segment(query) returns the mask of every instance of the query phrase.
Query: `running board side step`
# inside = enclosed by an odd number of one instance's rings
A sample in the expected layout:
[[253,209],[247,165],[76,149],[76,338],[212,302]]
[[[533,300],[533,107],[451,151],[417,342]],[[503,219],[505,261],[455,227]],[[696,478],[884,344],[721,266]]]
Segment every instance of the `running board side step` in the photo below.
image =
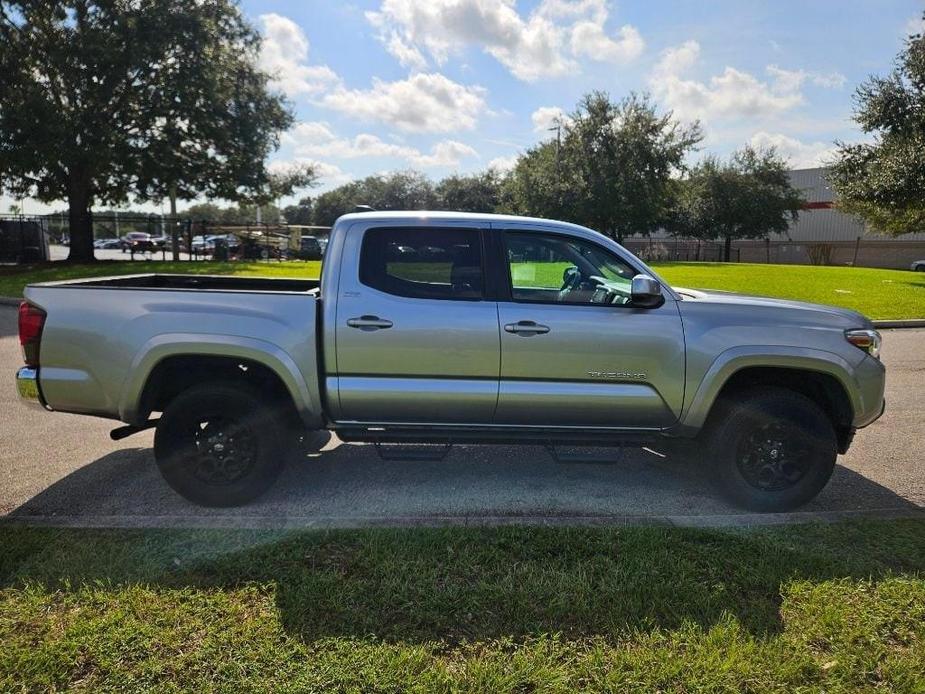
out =
[[387,461],[441,461],[445,459],[452,447],[452,443],[438,444],[405,444],[383,443],[375,440],[374,446],[380,459]]
[[159,420],[149,420],[140,425],[127,425],[113,429],[110,433],[110,437],[113,441],[117,441],[145,430],[156,427]]
[[545,446],[546,451],[555,462],[561,464],[594,464],[603,465],[618,464],[624,462],[625,456],[625,446],[621,445],[608,446],[607,448],[616,449],[615,455],[607,457],[603,457],[578,453],[564,452],[560,451],[561,445],[553,442],[549,442]]

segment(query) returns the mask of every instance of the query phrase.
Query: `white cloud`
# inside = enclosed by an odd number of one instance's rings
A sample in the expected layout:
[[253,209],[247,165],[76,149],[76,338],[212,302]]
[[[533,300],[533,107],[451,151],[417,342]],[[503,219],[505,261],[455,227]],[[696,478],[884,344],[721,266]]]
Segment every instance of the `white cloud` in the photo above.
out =
[[423,55],[417,48],[406,43],[396,32],[392,32],[386,45],[387,51],[396,58],[402,66],[417,70],[422,70],[426,68],[427,62]]
[[791,91],[800,89],[807,81],[818,86],[835,89],[842,87],[846,81],[846,77],[842,74],[837,72],[826,73],[810,72],[802,70],[788,70],[780,68],[776,65],[768,65],[766,70],[774,79],[774,88],[779,91]]
[[263,29],[263,38],[258,61],[261,68],[274,76],[273,83],[287,95],[316,94],[339,82],[338,76],[326,65],[308,65],[309,42],[301,28],[290,19],[274,13],[259,16]]
[[[578,68],[576,57],[589,56],[597,60],[625,62],[639,56],[644,44],[638,31],[630,25],[623,26],[614,38],[609,36],[604,26],[608,16],[605,0],[546,0],[531,14],[522,17],[512,0],[382,0],[379,10],[366,13],[366,17],[380,32],[380,38],[404,65],[413,65],[405,55],[407,49],[426,51],[437,64],[443,64],[451,54],[459,53],[468,46],[478,47],[498,60],[518,79],[529,81],[575,72]],[[421,68],[414,56],[415,66]]]
[[352,176],[344,171],[339,167],[333,164],[317,160],[299,157],[291,160],[276,160],[269,163],[268,170],[273,173],[284,173],[299,165],[308,164],[312,165],[319,176],[318,183],[325,187],[336,187],[352,180]]
[[369,157],[387,157],[401,159],[412,165],[424,168],[435,167],[457,167],[463,158],[478,157],[477,152],[471,147],[455,140],[443,140],[433,145],[428,153],[424,153],[416,148],[401,144],[387,142],[372,134],[362,133],[351,139],[338,137],[325,122],[301,122],[284,135],[284,142],[292,146],[296,155],[303,157],[319,157],[341,159],[349,159]]
[[574,54],[579,56],[583,55],[599,61],[618,63],[627,63],[638,57],[643,52],[645,44],[637,29],[628,24],[621,27],[618,33],[619,38],[615,40],[607,36],[602,25],[591,21],[583,21],[575,24],[571,33],[571,47]]
[[686,79],[683,74],[698,62],[701,46],[695,41],[688,41],[680,46],[666,50],[656,66],[650,79],[650,85],[654,94],[681,118],[708,120],[721,117],[768,116],[789,110],[803,103],[803,96],[799,89],[805,76],[770,66],[768,70],[773,81],[765,82],[748,73],[727,66],[721,74],[711,77],[708,82]]
[[449,132],[474,128],[480,114],[486,111],[485,91],[482,87],[461,85],[438,73],[419,73],[401,81],[387,82],[374,78],[372,88],[367,90],[353,90],[340,86],[322,97],[323,105],[362,120],[384,122],[404,131],[413,132]]
[[557,107],[540,107],[531,114],[534,132],[546,134],[547,131],[555,127],[557,122],[562,124],[567,123],[569,119],[561,108]]
[[698,118],[706,121],[723,118],[766,118],[786,112],[804,103],[803,89],[808,83],[825,88],[841,88],[847,79],[839,72],[825,73],[785,69],[773,64],[766,67],[768,79],[762,80],[750,73],[728,66],[719,74],[702,81],[689,78],[685,74],[698,64],[700,56],[700,44],[691,40],[664,51],[649,78],[650,87],[655,96],[673,110],[680,117],[688,119]]
[[513,169],[519,159],[519,155],[514,155],[506,156],[502,156],[494,158],[488,162],[488,168],[504,173]]
[[906,36],[925,33],[925,18],[920,13],[907,21],[904,28],[904,33]]
[[835,154],[836,148],[833,143],[820,141],[805,143],[795,138],[782,134],[759,131],[750,138],[749,143],[754,147],[767,149],[773,147],[788,160],[791,168],[812,168],[822,166],[831,160]]

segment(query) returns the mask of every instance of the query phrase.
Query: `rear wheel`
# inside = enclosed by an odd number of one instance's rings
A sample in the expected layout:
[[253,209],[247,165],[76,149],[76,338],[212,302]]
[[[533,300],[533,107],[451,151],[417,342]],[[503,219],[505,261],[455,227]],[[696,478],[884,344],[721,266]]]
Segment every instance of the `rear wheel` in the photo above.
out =
[[248,386],[215,383],[195,386],[181,393],[170,403],[160,419],[156,428],[154,450],[157,464],[164,478],[173,489],[190,501],[205,506],[235,506],[247,503],[264,493],[278,477],[284,458],[281,444],[285,439],[279,418],[273,408]]
[[807,503],[823,489],[832,475],[837,457],[837,437],[829,417],[816,403],[799,393],[779,388],[765,387],[740,394],[721,403],[717,419],[710,427],[708,447],[718,485],[728,498],[736,504],[751,510],[763,512],[787,511]]

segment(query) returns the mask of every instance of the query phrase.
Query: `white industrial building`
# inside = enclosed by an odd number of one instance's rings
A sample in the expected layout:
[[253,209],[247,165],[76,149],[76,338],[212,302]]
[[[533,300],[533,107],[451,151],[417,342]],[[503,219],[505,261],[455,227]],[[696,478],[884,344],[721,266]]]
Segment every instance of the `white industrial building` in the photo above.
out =
[[[850,265],[904,269],[908,269],[913,261],[925,258],[925,232],[893,237],[878,234],[868,229],[861,219],[837,210],[834,205],[835,195],[825,177],[827,168],[797,169],[789,172],[793,186],[801,191],[807,202],[806,207],[785,234],[773,234],[769,239],[741,240],[733,242],[732,260],[743,262]],[[706,243],[657,235],[649,239],[638,238],[627,239],[626,245],[635,251],[685,260],[720,260],[720,243]]]

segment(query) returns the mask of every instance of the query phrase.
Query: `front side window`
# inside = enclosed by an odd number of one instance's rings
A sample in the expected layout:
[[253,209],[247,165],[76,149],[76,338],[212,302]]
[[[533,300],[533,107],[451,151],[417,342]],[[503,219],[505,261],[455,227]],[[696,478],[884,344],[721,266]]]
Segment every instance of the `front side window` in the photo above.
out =
[[506,232],[504,238],[512,290],[512,298],[516,301],[573,304],[599,304],[622,305],[631,301],[631,284],[635,271],[621,259],[593,243],[572,237],[528,233]]
[[483,293],[483,271],[479,231],[470,229],[372,229],[364,235],[360,259],[360,281],[366,285],[394,295],[416,298],[470,300],[482,299]]

